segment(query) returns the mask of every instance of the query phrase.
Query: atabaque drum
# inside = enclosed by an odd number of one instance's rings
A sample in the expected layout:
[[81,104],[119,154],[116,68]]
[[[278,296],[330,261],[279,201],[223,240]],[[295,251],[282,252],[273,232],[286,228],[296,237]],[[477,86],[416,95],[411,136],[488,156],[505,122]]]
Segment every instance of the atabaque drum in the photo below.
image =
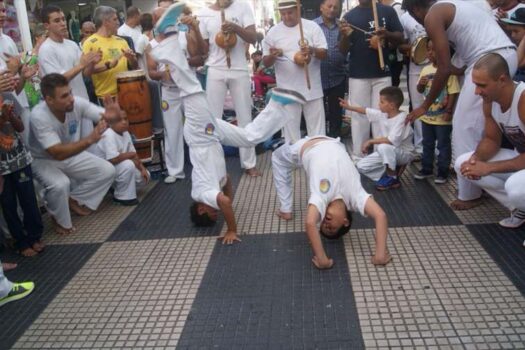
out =
[[421,36],[416,39],[412,45],[411,50],[411,58],[413,62],[417,65],[424,65],[428,63],[429,63],[427,56],[427,49],[428,37],[426,36]]
[[[152,132],[152,110],[150,93],[144,70],[135,70],[133,71],[121,72],[116,75],[118,90],[118,101],[121,108],[126,112],[129,123],[129,131],[135,143],[145,144],[151,142]],[[141,160],[152,159],[151,147],[136,147],[138,155]]]

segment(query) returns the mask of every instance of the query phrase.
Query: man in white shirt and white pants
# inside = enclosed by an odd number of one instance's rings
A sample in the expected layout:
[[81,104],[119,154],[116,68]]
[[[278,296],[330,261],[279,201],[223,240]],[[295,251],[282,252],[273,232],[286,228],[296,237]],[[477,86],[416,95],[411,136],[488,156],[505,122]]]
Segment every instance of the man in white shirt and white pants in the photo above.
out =
[[[255,44],[256,40],[255,20],[252,9],[248,3],[240,0],[218,0],[208,8],[204,8],[197,13],[200,23],[200,30],[203,38],[207,43],[208,48],[206,93],[210,109],[216,118],[222,119],[225,98],[228,90],[233,98],[238,126],[243,127],[251,121],[251,108],[252,104],[251,93],[251,81],[246,60],[245,49],[245,43]],[[247,174],[251,176],[260,176],[260,172],[256,168],[256,156],[254,148],[239,148],[241,167],[245,169]],[[236,45],[229,50],[229,58],[228,60],[226,50],[218,46],[215,40],[217,35],[222,30],[226,30],[237,37]],[[221,17],[221,6],[224,12],[226,21],[222,24]]]
[[[286,107],[293,116],[292,121],[284,127],[284,137],[287,142],[297,142],[301,137],[300,129],[301,113],[304,113],[308,135],[324,135],[326,130],[320,67],[320,60],[325,60],[328,54],[326,37],[317,23],[300,18],[297,12],[296,1],[290,0],[279,0],[278,5],[282,21],[270,29],[263,42],[263,61],[266,68],[275,65],[276,82],[277,87],[295,90],[303,95],[308,103],[304,105],[290,105]],[[303,59],[309,63],[305,68],[294,62],[294,57],[298,51],[303,51]],[[299,46],[300,36],[299,21],[302,21],[303,30],[307,45],[302,48]],[[308,88],[304,69],[308,69],[311,88]]]
[[[107,117],[120,113],[119,106],[108,97],[105,102],[106,110],[80,97],[73,96],[67,79],[62,75],[54,73],[44,77],[41,82],[41,90],[44,100],[32,109],[29,138],[29,146],[34,159],[32,167],[36,179],[44,189],[44,197],[48,211],[55,221],[57,234],[72,234],[74,230],[69,209],[80,215],[86,215],[97,209],[114,180],[115,174],[115,169],[112,164],[86,151],[88,147],[96,143],[100,138],[106,127],[105,120],[100,120],[105,112]],[[91,134],[86,138],[81,138],[79,128],[82,119],[87,119],[98,123]]]

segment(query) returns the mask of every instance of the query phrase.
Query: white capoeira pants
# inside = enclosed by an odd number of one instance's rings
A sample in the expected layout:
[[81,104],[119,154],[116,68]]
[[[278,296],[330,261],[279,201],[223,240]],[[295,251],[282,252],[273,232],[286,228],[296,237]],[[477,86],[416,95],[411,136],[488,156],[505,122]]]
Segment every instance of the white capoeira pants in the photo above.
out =
[[[383,88],[392,86],[391,77],[385,77],[381,78],[375,78],[365,79],[349,78],[349,104],[355,106],[378,108],[380,95],[378,94]],[[352,152],[355,157],[363,157],[361,149],[364,142],[370,139],[370,131],[372,128],[372,137],[376,137],[382,133],[381,126],[377,123],[371,124],[366,116],[352,111],[351,116]]]
[[[214,118],[208,108],[205,93],[197,93],[183,98],[186,121],[186,123],[197,123],[203,126],[195,129],[205,131],[206,124],[213,123],[215,127],[215,133],[220,143],[230,146],[239,147],[251,147],[267,139],[289,122],[291,117],[283,105],[271,99],[265,108],[253,121],[242,128],[234,125],[225,121]],[[195,130],[189,128],[185,128],[185,136],[190,147],[194,144],[191,142],[192,136],[187,134]]]
[[315,100],[307,101],[304,105],[296,104],[290,104],[285,107],[291,117],[290,122],[285,125],[283,129],[283,134],[286,142],[290,142],[294,143],[302,138],[300,129],[301,119],[301,115],[303,114],[305,119],[307,130],[307,136],[322,135],[326,135],[326,127],[324,105],[323,98],[321,97]]
[[121,200],[131,200],[137,198],[137,187],[141,187],[145,185],[145,181],[140,172],[132,161],[128,159],[123,161],[120,163],[115,165],[116,176],[113,184],[114,190],[114,198]]
[[305,143],[297,143],[291,144],[287,142],[277,149],[272,154],[272,169],[274,180],[280,203],[280,211],[286,213],[291,213],[293,205],[293,193],[292,176],[289,175],[295,168],[301,166],[300,155],[301,148]]
[[[492,196],[500,203],[511,211],[515,209],[525,210],[525,169],[512,173],[494,173],[483,177],[479,180],[471,180],[461,175],[460,169],[462,164],[468,160],[474,152],[469,152],[457,157],[455,164],[455,168],[458,178],[465,182],[470,182],[474,183]],[[489,162],[508,160],[516,157],[519,155],[515,150],[505,149],[501,149]]]
[[167,170],[169,176],[173,176],[178,179],[182,179],[185,177],[184,168],[184,150],[183,127],[183,123],[182,102],[180,98],[180,90],[175,87],[162,86],[162,104],[161,102],[164,127],[164,135],[165,161]]
[[0,298],[2,298],[8,295],[12,288],[13,284],[5,277],[3,269],[0,261]]
[[[456,159],[458,156],[475,150],[482,137],[484,129],[484,117],[482,107],[482,97],[475,95],[475,85],[472,80],[472,72],[474,63],[465,70],[465,79],[457,101],[452,123],[453,127],[452,134],[452,160]],[[467,181],[462,177],[458,175],[458,199],[465,201],[479,198],[481,195],[481,190],[477,182]],[[511,75],[512,77],[517,68],[517,55],[516,50],[510,49],[501,49],[494,52],[501,55],[507,62]]]
[[[417,91],[417,85],[419,78],[419,74],[409,74],[408,86],[409,90],[409,95],[411,102],[413,108],[416,108],[422,104],[424,100],[424,96]],[[422,141],[423,143],[422,122],[419,118],[413,123],[414,139],[414,144],[417,153],[422,154],[423,150]]]
[[[238,126],[243,127],[252,121],[251,106],[252,108],[251,91],[251,80],[247,70],[234,70],[209,67],[207,73],[206,92],[210,110],[215,118],[222,120],[225,99],[228,89],[233,99]],[[244,147],[239,150],[241,165],[242,168],[249,169],[256,167],[256,156],[254,147]]]
[[111,163],[85,151],[61,161],[46,159],[35,158],[32,164],[32,169],[35,177],[40,184],[44,189],[44,198],[46,202],[46,206],[51,216],[53,216],[59,225],[67,229],[72,228],[72,223],[69,208],[69,198],[76,200],[80,205],[84,205],[92,210],[96,210],[100,204],[115,178],[115,168]]
[[397,166],[405,165],[411,162],[414,154],[388,144],[379,144],[376,151],[359,160],[356,164],[358,171],[369,178],[374,181],[378,181],[384,173],[387,167],[391,170],[395,171]]

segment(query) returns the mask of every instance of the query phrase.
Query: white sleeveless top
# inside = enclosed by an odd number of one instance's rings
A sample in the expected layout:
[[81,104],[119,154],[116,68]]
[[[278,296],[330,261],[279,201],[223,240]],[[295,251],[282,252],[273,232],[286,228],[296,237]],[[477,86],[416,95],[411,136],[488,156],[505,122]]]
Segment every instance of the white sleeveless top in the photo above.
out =
[[502,112],[499,104],[495,103],[492,104],[492,115],[502,132],[507,138],[519,153],[525,153],[525,124],[520,120],[518,108],[520,98],[525,89],[525,82],[520,82],[516,87],[511,106],[506,112]]
[[449,3],[455,6],[455,15],[452,22],[446,31],[449,42],[451,42],[458,56],[464,61],[467,66],[472,66],[483,54],[494,51],[498,49],[515,46],[500,27],[492,15],[473,2],[461,0],[442,0],[435,3],[434,6],[444,3]]

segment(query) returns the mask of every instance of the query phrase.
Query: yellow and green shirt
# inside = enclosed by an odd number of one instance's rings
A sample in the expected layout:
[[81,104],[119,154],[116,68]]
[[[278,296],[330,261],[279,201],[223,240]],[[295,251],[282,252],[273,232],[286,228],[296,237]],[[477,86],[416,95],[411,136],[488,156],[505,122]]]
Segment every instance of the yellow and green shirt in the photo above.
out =
[[117,73],[123,72],[128,70],[128,61],[121,51],[124,49],[130,49],[125,39],[115,36],[107,37],[109,38],[103,37],[97,34],[93,34],[83,45],[83,52],[86,53],[99,50],[102,52],[102,63],[110,62],[115,58],[120,57],[117,65],[109,70],[98,73],[92,75],[92,79],[96,94],[99,98],[108,95],[116,96],[117,92],[117,82],[116,77]]
[[[448,100],[449,96],[453,94],[458,94],[460,90],[459,82],[457,76],[451,75],[448,79],[447,84],[443,89],[427,111],[425,115],[420,118],[424,123],[435,125],[451,125],[452,121],[444,121],[443,116],[447,108]],[[427,96],[432,86],[433,77],[438,69],[433,64],[429,64],[423,68],[418,79],[421,79],[425,76],[429,78],[422,95]]]

